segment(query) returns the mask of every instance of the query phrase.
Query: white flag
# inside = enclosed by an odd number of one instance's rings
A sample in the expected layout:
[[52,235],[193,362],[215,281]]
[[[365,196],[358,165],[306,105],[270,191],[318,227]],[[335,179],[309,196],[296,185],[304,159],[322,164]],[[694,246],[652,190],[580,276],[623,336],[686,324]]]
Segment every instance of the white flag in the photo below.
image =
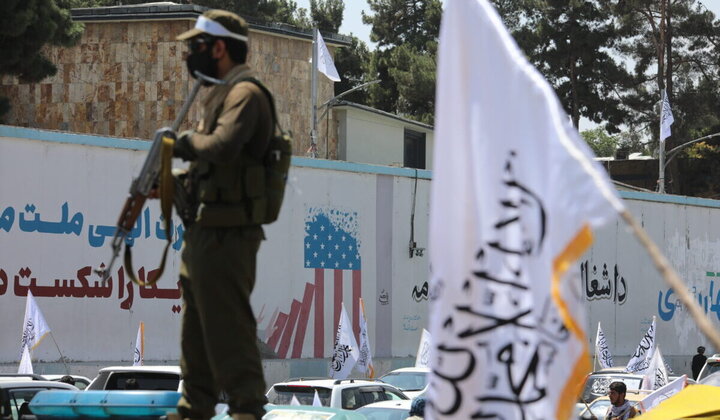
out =
[[661,126],[660,124],[660,142],[662,143],[667,137],[671,136],[671,125],[673,124],[674,120],[671,108],[667,94],[665,90],[663,90],[662,97]]
[[359,357],[359,353],[358,346],[352,328],[351,324],[343,303],[340,318],[337,329],[334,349],[330,367],[330,378],[337,379],[344,379],[348,377]]
[[430,367],[431,334],[427,330],[423,328],[421,337],[416,357],[415,367]]
[[597,334],[596,336],[595,345],[596,361],[597,359],[601,368],[609,368],[613,367],[613,360],[610,352],[608,346],[606,338],[601,328],[600,322],[598,322]]
[[314,399],[313,397],[313,402],[312,406],[320,407],[324,406],[323,405],[319,397],[317,390],[315,390]]
[[46,334],[50,333],[50,328],[46,322],[43,315],[34,298],[31,292],[28,289],[23,325],[23,329],[21,343],[21,350],[27,346],[29,352],[32,352],[39,344]]
[[668,384],[668,374],[665,367],[665,363],[660,350],[659,345],[654,352],[649,364],[649,366],[645,373],[643,381],[643,389],[654,390],[661,388]]
[[631,357],[626,367],[626,371],[631,372],[629,373],[645,374],[648,368],[656,346],[656,342],[655,338],[656,334],[656,318],[653,316],[652,324],[642,338],[637,348]]
[[687,386],[687,375],[682,375],[682,376],[646,396],[640,403],[643,413],[647,412],[665,400],[678,393]]
[[318,58],[317,69],[331,80],[337,82],[341,80],[336,68],[332,57],[319,31],[317,32],[317,54]]
[[137,334],[134,350],[133,362],[133,366],[140,366],[144,365],[144,323],[140,322],[139,328]]
[[565,420],[571,416],[585,375],[591,369],[583,303],[580,297],[577,260],[592,244],[592,231],[616,218],[624,208],[605,171],[592,160],[592,152],[570,124],[551,86],[528,61],[505,28],[493,6],[486,0],[446,0],[441,26],[436,103],[436,143],[430,215],[430,265],[433,277],[430,290],[431,373],[426,418],[502,417],[506,419],[549,418]]
[[23,349],[18,371],[19,374],[34,374],[33,369],[31,361],[31,356],[28,347],[24,346]]
[[359,357],[356,365],[358,370],[364,373],[369,378],[374,378],[374,369],[368,333],[367,320],[366,320],[364,304],[362,298],[359,299],[360,309],[360,314],[359,325],[360,329],[359,338]]
[[292,406],[300,406],[301,404],[297,398],[295,394],[293,394],[291,399],[290,404]]

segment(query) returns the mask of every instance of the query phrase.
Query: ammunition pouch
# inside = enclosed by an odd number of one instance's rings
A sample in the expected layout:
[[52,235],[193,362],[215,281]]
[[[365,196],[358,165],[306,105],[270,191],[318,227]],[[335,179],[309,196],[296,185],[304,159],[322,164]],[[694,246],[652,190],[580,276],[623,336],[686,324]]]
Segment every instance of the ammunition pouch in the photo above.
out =
[[175,186],[175,193],[173,199],[176,211],[186,229],[190,227],[195,221],[198,210],[198,203],[194,196],[189,190],[189,183],[187,170],[177,168],[173,168],[172,173]]

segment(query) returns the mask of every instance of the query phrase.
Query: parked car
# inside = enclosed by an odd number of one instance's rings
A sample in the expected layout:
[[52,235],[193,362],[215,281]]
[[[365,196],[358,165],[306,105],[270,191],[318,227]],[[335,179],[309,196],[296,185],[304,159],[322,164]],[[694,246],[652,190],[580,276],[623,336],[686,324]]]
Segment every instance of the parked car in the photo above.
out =
[[720,354],[715,354],[709,357],[708,357],[705,363],[696,380],[699,384],[705,378],[714,373],[720,371]]
[[[354,411],[345,410],[337,408],[305,406],[275,406],[269,405],[265,407],[267,412],[263,417],[263,420],[284,420],[291,419],[314,420],[365,420],[365,417]],[[221,417],[215,416],[213,420],[231,420],[229,416]]]
[[124,390],[128,389],[137,390],[158,390],[181,391],[181,371],[179,366],[111,366],[99,370],[98,374],[87,387],[86,390]]
[[323,406],[353,410],[378,401],[395,400],[410,400],[404,393],[392,385],[377,381],[356,379],[337,380],[331,379],[323,379],[321,380],[307,380],[291,381],[274,384],[268,391],[266,395],[270,404],[281,405],[289,405],[294,395],[302,405],[312,405],[316,391]]
[[[604,419],[611,404],[608,396],[604,396],[597,398],[586,406],[583,405],[583,409],[579,414],[579,419]],[[647,396],[649,392],[630,391],[629,389],[625,397],[627,401],[630,401],[633,407],[637,410],[639,415],[641,412],[639,402]]]
[[643,375],[628,373],[623,370],[614,368],[607,368],[591,373],[586,379],[578,405],[595,401],[597,398],[607,396],[610,383],[617,381],[624,382],[628,390],[628,395],[631,391],[641,389]]
[[31,380],[2,380],[0,383],[0,419],[5,420],[20,420],[23,415],[31,414],[29,407],[29,403],[37,392],[48,390],[79,390],[75,386],[68,384],[53,381]]
[[404,368],[396,369],[380,377],[379,380],[383,382],[388,383],[400,389],[411,399],[416,397],[423,393],[427,388],[428,385],[427,378],[431,368],[423,367],[408,367]]
[[74,384],[78,389],[83,390],[90,384],[91,380],[86,377],[78,375],[73,375],[51,374],[44,374],[42,375],[46,380],[55,381],[60,381],[63,377],[67,376],[71,376],[75,382]]
[[411,408],[412,400],[387,400],[366,405],[356,410],[356,412],[365,416],[369,420],[404,420],[408,417]]

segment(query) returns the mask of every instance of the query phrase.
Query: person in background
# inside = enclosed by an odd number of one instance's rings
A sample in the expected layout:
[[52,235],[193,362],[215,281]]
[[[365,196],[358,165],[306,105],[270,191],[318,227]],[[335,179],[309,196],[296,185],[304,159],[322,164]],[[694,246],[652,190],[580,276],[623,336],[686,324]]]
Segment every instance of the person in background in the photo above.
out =
[[64,375],[66,376],[61,377],[59,381],[60,382],[69,384],[74,386],[75,384],[75,380],[72,376],[68,375]]
[[124,389],[127,390],[137,390],[139,389],[139,385],[136,379],[134,378],[128,378],[125,382]]
[[622,382],[617,381],[611,383],[609,387],[609,391],[608,395],[611,403],[611,405],[608,409],[606,416],[606,420],[627,420],[628,418],[632,418],[636,416],[637,412],[630,402],[625,399],[627,390],[626,385]]
[[423,397],[418,397],[413,400],[409,414],[411,416],[405,420],[420,420],[424,418],[425,398]]
[[704,354],[706,348],[700,345],[697,349],[697,354],[693,357],[691,366],[693,379],[697,380],[698,377],[707,359],[707,358]]

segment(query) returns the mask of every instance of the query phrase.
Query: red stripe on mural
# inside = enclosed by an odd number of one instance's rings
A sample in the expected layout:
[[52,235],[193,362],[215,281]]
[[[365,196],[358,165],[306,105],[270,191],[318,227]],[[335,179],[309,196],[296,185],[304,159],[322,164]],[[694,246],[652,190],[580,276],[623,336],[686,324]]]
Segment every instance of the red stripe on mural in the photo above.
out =
[[[334,272],[334,316],[333,331],[336,330],[339,323],[340,316],[342,308],[343,294],[343,271],[335,269]],[[334,344],[334,335],[333,338],[333,346]]]
[[307,327],[314,291],[314,286],[310,283],[306,283],[302,304],[301,304],[299,317],[295,336],[293,344],[292,358],[301,358],[303,348],[305,335]]
[[273,333],[267,343],[270,348],[274,351],[276,351],[276,347],[279,340],[283,331],[283,329],[287,321],[288,315],[282,312],[278,316],[273,329]]
[[315,285],[314,289],[315,295],[315,299],[314,340],[314,358],[324,358],[324,269],[315,269]]
[[290,314],[284,329],[277,354],[279,358],[283,359],[287,357],[288,350],[290,345],[290,341],[299,315],[301,305],[299,301],[293,299],[291,306]]
[[359,315],[360,309],[359,300],[361,297],[361,270],[352,270],[352,280],[353,302],[353,330],[357,339],[359,339],[360,328],[359,327]]

